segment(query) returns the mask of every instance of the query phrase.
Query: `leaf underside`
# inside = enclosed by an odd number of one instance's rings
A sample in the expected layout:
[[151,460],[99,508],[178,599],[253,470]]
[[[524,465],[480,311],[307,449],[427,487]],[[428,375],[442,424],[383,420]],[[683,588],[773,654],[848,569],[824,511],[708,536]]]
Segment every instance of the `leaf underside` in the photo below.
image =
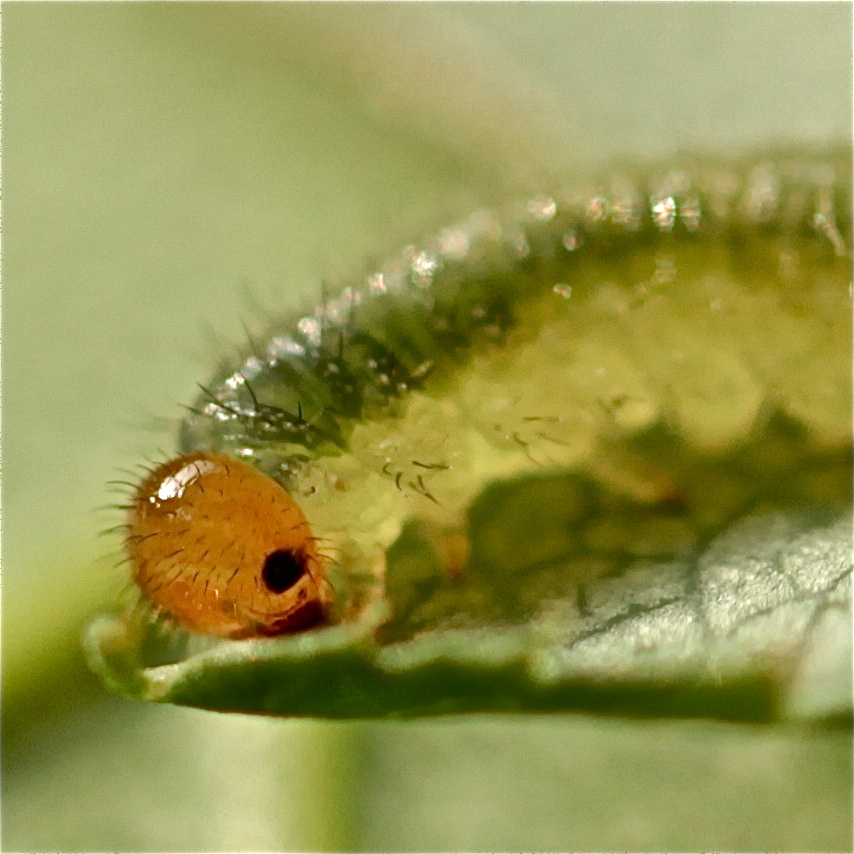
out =
[[[852,531],[848,509],[780,508],[763,503],[667,548],[656,535],[679,541],[680,512],[643,510],[572,474],[533,477],[488,489],[471,510],[472,561],[462,576],[450,578],[433,555],[417,524],[410,525],[390,552],[386,601],[357,622],[275,639],[220,642],[174,663],[146,667],[134,627],[122,617],[102,616],[89,627],[85,643],[90,664],[114,690],[132,698],[248,713],[329,718],[401,718],[466,713],[588,711],[639,716],[702,716],[745,721],[800,719],[848,723],[851,715],[851,601]],[[540,551],[516,549],[526,556],[524,566],[513,560],[512,539],[535,536]],[[599,508],[599,513],[580,512],[581,498]],[[528,509],[513,523],[514,507]]]

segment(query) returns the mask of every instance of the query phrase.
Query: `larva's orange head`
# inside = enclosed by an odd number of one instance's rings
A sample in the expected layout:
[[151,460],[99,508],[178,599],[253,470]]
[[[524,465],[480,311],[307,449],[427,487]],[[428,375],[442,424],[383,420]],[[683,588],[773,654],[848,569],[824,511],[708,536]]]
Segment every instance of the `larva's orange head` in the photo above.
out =
[[189,629],[224,637],[241,638],[276,635],[316,625],[325,619],[331,598],[323,561],[309,525],[298,505],[280,485],[247,463],[217,453],[193,453],[170,460],[153,471],[136,490],[129,513],[126,547],[137,583],[159,611],[164,612]]

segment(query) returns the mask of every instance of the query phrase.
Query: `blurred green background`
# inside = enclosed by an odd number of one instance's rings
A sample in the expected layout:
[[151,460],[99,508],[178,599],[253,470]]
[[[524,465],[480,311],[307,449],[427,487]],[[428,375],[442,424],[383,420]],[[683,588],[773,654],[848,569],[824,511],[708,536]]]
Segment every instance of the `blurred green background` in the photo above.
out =
[[129,703],[106,695],[82,663],[78,638],[86,616],[117,601],[125,582],[98,531],[120,520],[94,508],[112,501],[103,484],[148,455],[172,450],[172,424],[221,351],[260,325],[261,313],[340,280],[382,251],[472,204],[622,157],[667,157],[677,151],[746,149],[785,140],[819,142],[851,136],[851,8],[846,3],[587,4],[34,4],[3,4],[4,90],[3,825],[3,850],[646,849],[844,850],[851,847],[850,739],[846,733],[686,722],[633,722],[583,717],[470,719],[402,724],[264,720]]

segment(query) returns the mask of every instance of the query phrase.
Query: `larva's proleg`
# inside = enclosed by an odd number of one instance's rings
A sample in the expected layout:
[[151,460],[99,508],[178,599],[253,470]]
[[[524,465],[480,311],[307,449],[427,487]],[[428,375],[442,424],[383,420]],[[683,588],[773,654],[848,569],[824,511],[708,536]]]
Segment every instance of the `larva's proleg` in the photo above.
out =
[[[346,615],[357,617],[364,603],[383,593],[386,552],[411,517],[425,520],[425,529],[450,532],[446,553],[467,554],[458,542],[468,509],[489,484],[535,472],[564,471],[591,477],[638,505],[685,505],[694,525],[664,525],[682,545],[706,524],[733,511],[725,490],[703,489],[715,482],[709,460],[732,460],[742,447],[763,447],[761,437],[797,429],[817,453],[840,451],[850,445],[849,154],[823,156],[783,156],[751,163],[688,165],[645,176],[620,175],[585,189],[535,197],[500,213],[480,212],[395,256],[363,278],[272,326],[261,346],[224,363],[181,426],[181,454],[140,486],[132,510],[127,549],[137,580],[157,606],[193,630],[234,637],[274,634],[314,624],[330,613],[330,595],[315,537],[330,541],[343,582],[335,587]],[[293,584],[265,585],[265,567],[274,554],[292,556]]]

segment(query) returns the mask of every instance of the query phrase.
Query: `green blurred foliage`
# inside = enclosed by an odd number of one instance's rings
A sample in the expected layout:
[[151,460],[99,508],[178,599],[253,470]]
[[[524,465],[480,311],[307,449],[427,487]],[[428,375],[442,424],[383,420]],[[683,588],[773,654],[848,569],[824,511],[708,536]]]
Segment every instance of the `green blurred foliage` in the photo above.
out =
[[6,4],[4,8],[4,236],[3,847],[8,850],[329,850],[351,848],[754,848],[842,850],[850,845],[850,739],[846,733],[790,729],[772,731],[712,724],[632,724],[584,717],[401,725],[345,725],[223,717],[191,710],[137,705],[104,695],[81,664],[78,635],[85,615],[118,598],[125,580],[93,546],[97,531],[117,521],[115,514],[93,515],[117,469],[171,449],[170,422],[224,344],[205,345],[206,326],[232,341],[252,318],[251,300],[274,306],[339,275],[478,195],[548,172],[550,158],[570,167],[611,156],[760,143],[783,137],[824,140],[850,131],[850,9],[843,4],[503,5],[328,7],[270,4]]

